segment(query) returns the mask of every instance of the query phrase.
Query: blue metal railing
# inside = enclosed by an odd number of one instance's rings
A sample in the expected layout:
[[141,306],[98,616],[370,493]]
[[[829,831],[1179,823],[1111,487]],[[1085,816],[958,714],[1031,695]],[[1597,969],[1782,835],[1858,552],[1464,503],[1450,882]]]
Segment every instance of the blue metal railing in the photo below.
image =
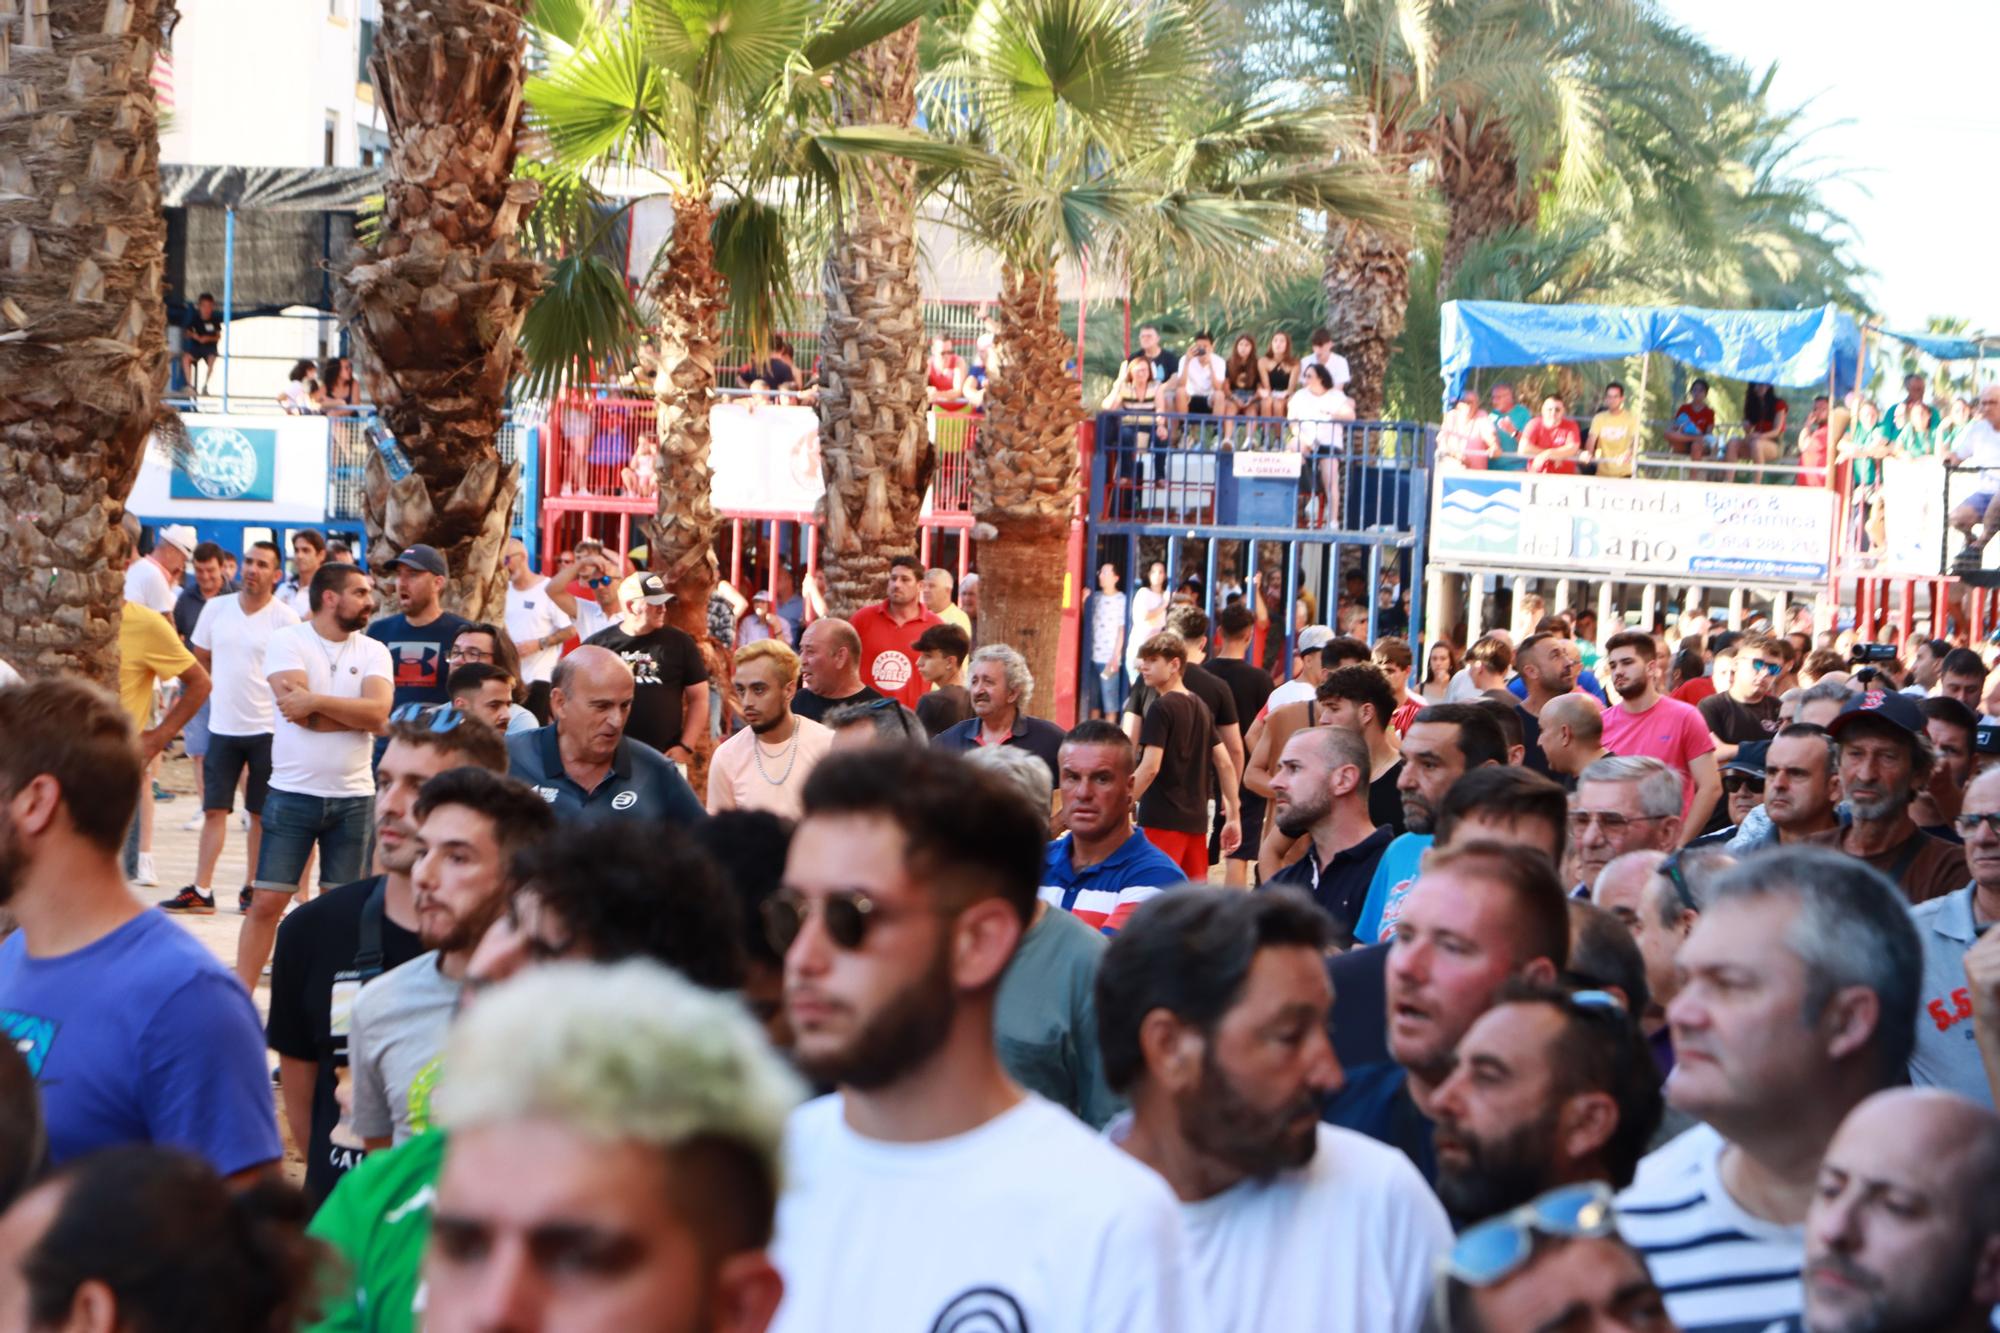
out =
[[[354,415],[328,418],[329,444],[326,514],[330,522],[362,523],[366,460],[373,447],[366,434],[374,419],[373,409],[364,409]],[[502,461],[512,466],[523,462],[524,442],[530,427],[511,416],[503,423],[497,442]],[[523,530],[528,484],[525,471],[523,483],[517,494],[510,524],[516,531]]]

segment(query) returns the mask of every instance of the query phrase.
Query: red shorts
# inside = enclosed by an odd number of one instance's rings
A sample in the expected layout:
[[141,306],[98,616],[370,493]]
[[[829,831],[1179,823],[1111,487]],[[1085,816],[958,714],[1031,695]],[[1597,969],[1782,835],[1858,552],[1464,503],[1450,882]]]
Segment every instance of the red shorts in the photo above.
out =
[[1209,871],[1207,840],[1205,834],[1180,832],[1142,826],[1141,830],[1148,841],[1174,861],[1194,883],[1206,883]]

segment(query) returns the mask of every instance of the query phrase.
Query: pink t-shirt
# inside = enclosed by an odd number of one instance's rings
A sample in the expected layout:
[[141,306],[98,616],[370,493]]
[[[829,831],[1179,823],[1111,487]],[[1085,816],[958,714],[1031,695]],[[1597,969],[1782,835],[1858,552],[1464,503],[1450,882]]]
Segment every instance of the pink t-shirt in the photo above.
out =
[[1683,790],[1683,819],[1689,814],[1695,788],[1690,772],[1691,759],[1715,750],[1715,742],[1698,708],[1666,696],[1643,713],[1632,714],[1621,702],[1610,705],[1603,712],[1603,745],[1612,753],[1623,756],[1647,756],[1657,758],[1681,774]]

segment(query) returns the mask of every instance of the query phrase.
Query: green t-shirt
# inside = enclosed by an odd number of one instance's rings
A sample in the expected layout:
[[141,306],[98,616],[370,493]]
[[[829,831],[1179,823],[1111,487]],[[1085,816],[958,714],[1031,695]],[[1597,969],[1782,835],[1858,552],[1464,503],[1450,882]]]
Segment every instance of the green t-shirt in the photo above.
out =
[[1500,445],[1505,451],[1518,453],[1520,449],[1519,435],[1535,417],[1524,404],[1518,403],[1505,414],[1494,413],[1491,419]]
[[442,1129],[421,1132],[393,1149],[371,1153],[341,1179],[313,1219],[307,1232],[335,1249],[343,1271],[328,1283],[322,1316],[305,1333],[414,1333],[424,1251],[427,1245],[435,1186],[441,1170],[447,1139]]
[[1898,402],[1882,422],[1880,427],[1893,441],[1898,449],[1907,457],[1926,457],[1934,451],[1936,429],[1939,423],[1939,414],[1935,408],[1926,404],[1913,415],[1908,412],[1906,403]]
[[[1852,485],[1856,487],[1871,486],[1877,482],[1880,469],[1880,459],[1858,455],[1850,459]],[[1858,427],[1846,443],[1856,450],[1866,449],[1877,445],[1884,437],[1885,431],[1879,422],[1875,427]]]

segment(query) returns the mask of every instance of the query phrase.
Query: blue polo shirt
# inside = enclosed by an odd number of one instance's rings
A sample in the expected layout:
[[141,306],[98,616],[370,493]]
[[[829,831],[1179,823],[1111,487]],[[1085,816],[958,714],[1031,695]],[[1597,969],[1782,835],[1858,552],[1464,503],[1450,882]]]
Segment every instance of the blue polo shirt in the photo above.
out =
[[706,818],[705,811],[675,765],[659,753],[626,737],[620,740],[609,772],[595,789],[587,792],[564,771],[555,724],[508,736],[509,775],[532,786],[548,802],[559,821],[604,817],[689,827]]
[[[1013,727],[1004,745],[1024,749],[1042,759],[1048,767],[1052,783],[1059,781],[1059,750],[1065,733],[1063,729],[1043,719],[1018,714]],[[932,746],[958,752],[969,752],[980,748],[978,738],[982,720],[975,716],[948,728],[932,739]]]
[[1186,882],[1185,871],[1136,830],[1109,858],[1079,871],[1074,868],[1072,855],[1073,835],[1067,834],[1051,843],[1046,854],[1040,897],[1054,907],[1063,909],[1108,936],[1116,933],[1139,905],[1163,890]]

